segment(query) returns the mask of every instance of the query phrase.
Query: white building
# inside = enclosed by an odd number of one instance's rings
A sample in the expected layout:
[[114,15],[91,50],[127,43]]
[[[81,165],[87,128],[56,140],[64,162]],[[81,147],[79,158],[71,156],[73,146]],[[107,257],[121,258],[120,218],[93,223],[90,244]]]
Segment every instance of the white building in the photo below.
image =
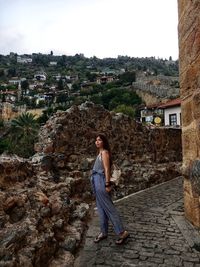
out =
[[56,66],[57,64],[57,62],[56,61],[52,61],[48,64],[51,66]]
[[34,79],[37,80],[41,81],[40,80],[42,81],[46,81],[46,74],[44,73],[38,73],[34,75]]
[[174,99],[166,103],[159,106],[158,108],[164,110],[164,125],[167,126],[181,126],[181,100],[179,97],[178,99]]
[[21,82],[26,80],[26,78],[23,78],[13,77],[7,82],[12,85],[17,85],[21,83]]
[[32,63],[32,58],[30,58],[24,57],[24,58],[20,56],[17,56],[17,63]]
[[10,84],[15,85],[19,85],[17,84],[21,83],[21,79],[17,77],[15,77],[11,78],[8,82]]

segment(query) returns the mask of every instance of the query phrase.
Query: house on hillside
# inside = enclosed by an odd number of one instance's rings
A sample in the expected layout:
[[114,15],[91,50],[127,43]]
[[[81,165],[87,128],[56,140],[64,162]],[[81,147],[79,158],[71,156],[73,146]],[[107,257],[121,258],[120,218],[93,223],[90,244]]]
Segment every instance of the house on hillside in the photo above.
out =
[[164,116],[164,125],[167,126],[181,126],[181,100],[182,99],[178,98],[169,101],[159,106],[158,108],[163,110]]
[[[178,99],[174,99],[162,104],[160,103],[155,104],[147,106],[140,108],[140,121],[147,124],[158,124],[161,126],[181,126],[181,98],[176,98]],[[156,122],[160,121],[159,122],[159,123]]]
[[17,84],[21,83],[22,79],[21,81],[21,78],[16,77],[12,77],[8,82],[10,85],[19,85]]
[[0,94],[3,100],[3,101],[7,101],[13,103],[17,100],[17,91],[9,90],[11,91],[5,90],[7,91],[0,91]]
[[42,81],[46,81],[47,76],[46,73],[42,72],[41,73],[39,72],[34,75],[34,80]]
[[154,119],[157,117],[161,118],[161,121],[163,121],[163,116],[164,118],[163,111],[164,113],[163,109],[159,109],[158,106],[159,108],[160,103],[156,103],[158,104],[154,104],[142,107],[141,109],[140,107],[140,121],[143,123],[152,124],[154,123]]
[[48,64],[51,66],[56,66],[57,64],[57,62],[56,61],[52,61]]
[[82,91],[89,89],[91,89],[92,90],[94,85],[97,83],[93,82],[83,81],[83,84],[82,82],[81,87]]
[[26,57],[17,56],[17,63],[32,63],[32,58]]
[[113,76],[99,76],[101,77],[97,77],[96,82],[98,84],[103,84],[101,85],[106,84],[110,82],[113,82],[114,78]]

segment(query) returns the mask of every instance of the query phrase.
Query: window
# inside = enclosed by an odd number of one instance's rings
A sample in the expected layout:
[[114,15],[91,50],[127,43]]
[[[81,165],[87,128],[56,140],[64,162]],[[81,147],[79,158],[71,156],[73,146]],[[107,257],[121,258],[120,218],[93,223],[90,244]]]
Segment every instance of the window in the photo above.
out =
[[177,125],[177,114],[170,114],[169,117],[169,124],[172,125]]

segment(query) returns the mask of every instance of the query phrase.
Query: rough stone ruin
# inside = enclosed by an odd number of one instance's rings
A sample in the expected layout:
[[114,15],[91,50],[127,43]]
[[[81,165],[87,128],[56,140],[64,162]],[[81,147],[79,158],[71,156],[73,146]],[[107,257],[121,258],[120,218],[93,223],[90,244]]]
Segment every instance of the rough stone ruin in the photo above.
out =
[[66,111],[58,112],[50,118],[42,128],[39,134],[39,141],[35,146],[36,154],[31,158],[26,160],[15,156],[1,155],[0,162],[0,266],[36,267],[51,266],[49,267],[73,266],[75,254],[80,245],[91,214],[93,199],[90,184],[90,171],[96,155],[94,142],[97,132],[105,132],[110,140],[114,160],[122,170],[120,185],[116,190],[113,197],[118,198],[156,184],[173,178],[180,175],[180,167],[182,158],[181,151],[181,129],[148,128],[143,126],[125,115],[107,111],[101,106],[88,102],[79,106],[73,106]]
[[[110,112],[106,110],[101,106],[87,102],[78,107],[74,106],[65,112],[56,113],[47,123],[42,129],[40,135],[40,140],[35,148],[38,153],[51,154],[59,161],[61,156],[65,167],[70,160],[71,169],[77,169],[80,163],[88,165],[83,158],[90,158],[96,154],[96,149],[94,143],[96,135],[100,132],[104,132],[108,137],[112,150],[112,155],[115,162],[123,169],[122,179],[124,175],[124,185],[128,184],[124,194],[130,193],[139,189],[148,187],[152,183],[159,182],[159,176],[160,164],[165,164],[171,171],[169,172],[177,171],[177,166],[171,166],[168,162],[179,162],[182,160],[181,151],[181,133],[180,129],[167,128],[169,129],[159,128],[151,129],[144,127],[127,116]],[[136,186],[135,179],[141,180]],[[74,161],[74,166],[71,162],[72,158]],[[166,172],[166,179],[168,175]]]
[[182,103],[182,130],[183,152],[183,167],[184,183],[185,215],[194,225],[200,227],[200,184],[200,170],[199,166],[200,160],[200,105],[200,31],[200,0],[194,0],[188,1],[184,0],[178,0],[179,22],[179,50],[180,72],[180,84]]

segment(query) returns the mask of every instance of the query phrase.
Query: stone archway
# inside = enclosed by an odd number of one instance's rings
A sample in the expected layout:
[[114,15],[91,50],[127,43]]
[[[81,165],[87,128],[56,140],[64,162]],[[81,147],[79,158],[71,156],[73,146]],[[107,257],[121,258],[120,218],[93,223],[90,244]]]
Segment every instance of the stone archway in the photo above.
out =
[[200,227],[200,0],[178,0],[179,26],[178,24],[179,40],[179,50],[180,72],[180,86],[182,102],[182,133],[183,155],[183,165],[184,187],[184,196],[185,214],[186,218],[196,226]]

